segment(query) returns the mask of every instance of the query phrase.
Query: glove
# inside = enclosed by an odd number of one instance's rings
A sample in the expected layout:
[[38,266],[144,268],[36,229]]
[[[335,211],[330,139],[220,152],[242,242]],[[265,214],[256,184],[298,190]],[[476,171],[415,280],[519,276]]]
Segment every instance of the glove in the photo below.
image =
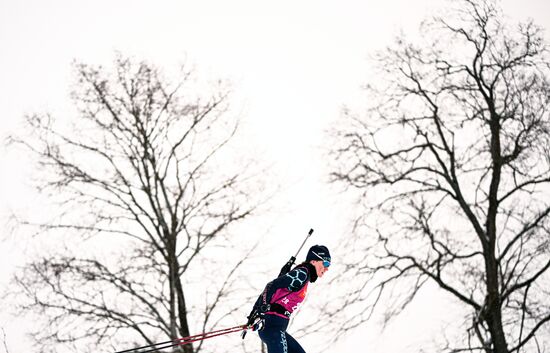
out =
[[253,309],[249,315],[247,317],[247,326],[251,326],[254,322],[256,318],[259,314],[257,310],[255,309]]
[[264,319],[264,312],[259,311],[258,308],[254,308],[251,312],[247,318],[247,322],[246,327],[243,331],[241,335],[242,339],[244,339],[246,335],[246,333],[248,329],[252,329],[252,331],[258,331],[262,329],[264,325],[263,323]]
[[265,320],[263,315],[259,316],[258,316],[252,325],[252,328],[251,326],[252,331],[260,331],[264,328],[265,324]]

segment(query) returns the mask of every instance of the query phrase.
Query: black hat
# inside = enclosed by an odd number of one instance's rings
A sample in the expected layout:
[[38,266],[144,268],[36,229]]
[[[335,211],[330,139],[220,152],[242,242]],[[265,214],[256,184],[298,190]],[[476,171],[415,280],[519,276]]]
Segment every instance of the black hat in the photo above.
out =
[[306,257],[306,262],[313,260],[326,261],[330,263],[331,259],[331,257],[329,251],[327,247],[322,245],[313,245],[309,250]]

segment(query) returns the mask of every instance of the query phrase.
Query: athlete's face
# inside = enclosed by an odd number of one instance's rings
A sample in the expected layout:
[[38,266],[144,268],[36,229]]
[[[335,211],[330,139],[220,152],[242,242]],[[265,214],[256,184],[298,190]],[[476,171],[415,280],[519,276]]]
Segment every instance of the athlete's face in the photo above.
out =
[[329,267],[325,267],[322,260],[312,260],[311,262],[315,268],[317,273],[318,278],[322,277],[328,271]]

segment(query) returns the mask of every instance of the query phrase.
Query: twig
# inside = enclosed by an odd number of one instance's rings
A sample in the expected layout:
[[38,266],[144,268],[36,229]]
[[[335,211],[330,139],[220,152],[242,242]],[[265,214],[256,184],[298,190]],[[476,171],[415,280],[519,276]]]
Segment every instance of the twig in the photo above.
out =
[[2,337],[3,335],[2,339],[4,347],[5,352],[8,353],[9,353],[9,350],[7,345],[6,334],[4,328],[0,328],[2,331]]

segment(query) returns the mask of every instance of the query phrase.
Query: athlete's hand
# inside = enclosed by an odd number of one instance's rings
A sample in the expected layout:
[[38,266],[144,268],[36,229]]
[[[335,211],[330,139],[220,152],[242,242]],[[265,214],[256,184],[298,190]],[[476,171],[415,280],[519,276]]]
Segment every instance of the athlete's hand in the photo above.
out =
[[252,331],[260,331],[264,328],[265,322],[264,318],[262,316],[258,316],[252,325]]

